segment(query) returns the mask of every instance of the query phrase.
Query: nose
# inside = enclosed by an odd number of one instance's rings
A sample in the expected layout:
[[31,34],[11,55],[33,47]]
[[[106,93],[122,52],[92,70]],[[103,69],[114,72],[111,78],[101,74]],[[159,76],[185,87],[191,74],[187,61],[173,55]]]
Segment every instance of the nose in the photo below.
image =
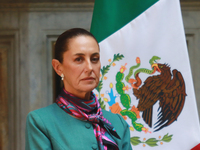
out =
[[92,62],[89,60],[87,60],[86,65],[85,67],[86,71],[92,71],[93,67],[92,69]]

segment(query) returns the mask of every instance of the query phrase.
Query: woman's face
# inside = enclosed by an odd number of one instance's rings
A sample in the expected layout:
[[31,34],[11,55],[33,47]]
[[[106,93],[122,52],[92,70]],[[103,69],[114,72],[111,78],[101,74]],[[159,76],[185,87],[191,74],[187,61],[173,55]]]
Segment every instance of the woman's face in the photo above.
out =
[[100,70],[101,66],[100,61],[99,47],[97,43],[93,38],[89,36],[85,36],[81,35],[81,36],[76,37],[69,40],[68,50],[63,54],[63,62],[61,65],[62,71],[64,75],[64,81],[63,79],[65,90],[81,98],[85,98],[85,96],[89,91],[89,93],[97,86],[99,82]]

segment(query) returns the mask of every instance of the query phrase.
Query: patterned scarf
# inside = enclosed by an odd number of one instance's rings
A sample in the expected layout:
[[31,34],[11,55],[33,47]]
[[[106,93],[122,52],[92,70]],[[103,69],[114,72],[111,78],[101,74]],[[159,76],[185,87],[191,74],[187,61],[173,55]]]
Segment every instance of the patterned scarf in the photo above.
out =
[[63,89],[58,97],[57,96],[56,102],[59,107],[69,114],[81,120],[86,121],[90,121],[93,125],[95,134],[98,144],[100,150],[108,150],[110,149],[115,150],[119,150],[118,146],[117,145],[110,134],[114,136],[119,139],[121,139],[120,138],[116,131],[109,121],[105,118],[103,116],[101,108],[99,103],[96,97],[92,91],[91,94],[91,99],[89,100],[84,100],[76,97],[71,94],[64,89]]

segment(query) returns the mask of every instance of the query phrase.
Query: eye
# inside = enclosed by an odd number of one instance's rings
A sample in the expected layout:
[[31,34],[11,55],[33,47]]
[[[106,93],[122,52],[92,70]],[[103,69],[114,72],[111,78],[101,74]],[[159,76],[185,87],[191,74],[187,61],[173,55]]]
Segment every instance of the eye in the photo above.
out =
[[78,57],[74,60],[77,62],[79,62],[83,61],[83,58],[82,57]]
[[93,63],[97,63],[99,61],[99,57],[92,57],[91,60]]

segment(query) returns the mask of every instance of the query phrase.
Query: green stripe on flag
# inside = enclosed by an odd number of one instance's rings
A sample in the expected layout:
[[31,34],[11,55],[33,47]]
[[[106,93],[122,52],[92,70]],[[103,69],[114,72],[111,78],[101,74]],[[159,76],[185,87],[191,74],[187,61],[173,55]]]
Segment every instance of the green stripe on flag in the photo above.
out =
[[154,4],[159,0],[95,0],[95,2],[92,20],[91,29],[90,28],[91,33],[95,36],[98,42],[100,42],[115,32],[134,19]]

